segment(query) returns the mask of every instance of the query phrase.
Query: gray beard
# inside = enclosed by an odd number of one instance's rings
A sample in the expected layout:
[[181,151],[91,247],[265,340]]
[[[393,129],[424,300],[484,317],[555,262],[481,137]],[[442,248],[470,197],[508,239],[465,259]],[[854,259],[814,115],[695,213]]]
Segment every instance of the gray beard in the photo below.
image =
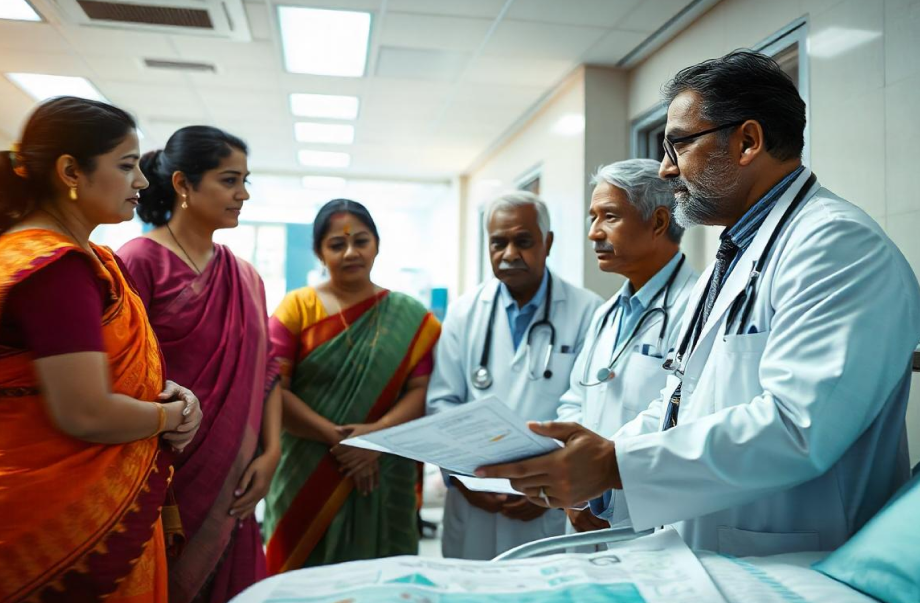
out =
[[692,226],[718,224],[731,214],[728,210],[731,199],[740,186],[740,172],[729,160],[726,151],[719,151],[709,154],[706,167],[693,184],[678,178],[671,181],[675,192],[674,218],[680,226],[686,229]]

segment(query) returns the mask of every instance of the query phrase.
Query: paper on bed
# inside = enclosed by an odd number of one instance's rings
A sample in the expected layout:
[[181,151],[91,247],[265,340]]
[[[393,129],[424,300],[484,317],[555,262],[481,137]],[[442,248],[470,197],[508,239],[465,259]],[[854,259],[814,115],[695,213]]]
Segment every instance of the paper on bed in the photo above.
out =
[[603,602],[608,603],[726,603],[701,564],[672,528],[643,538],[616,544],[609,551],[588,555],[557,555],[510,561],[492,562],[424,558],[407,556],[347,563],[289,572],[259,583],[234,599],[232,603],[334,603],[344,601],[355,603],[381,603],[395,601],[436,601],[440,603],[516,603],[525,599],[531,603]]
[[457,474],[472,475],[478,467],[510,462],[542,455],[560,448],[556,440],[535,434],[527,427],[526,421],[518,416],[494,395],[480,400],[460,405],[455,408],[387,429],[344,440],[341,444],[388,453],[432,464]]
[[514,489],[508,479],[496,478],[480,478],[458,475],[452,475],[470,490],[482,492],[515,495],[522,495],[524,494]]

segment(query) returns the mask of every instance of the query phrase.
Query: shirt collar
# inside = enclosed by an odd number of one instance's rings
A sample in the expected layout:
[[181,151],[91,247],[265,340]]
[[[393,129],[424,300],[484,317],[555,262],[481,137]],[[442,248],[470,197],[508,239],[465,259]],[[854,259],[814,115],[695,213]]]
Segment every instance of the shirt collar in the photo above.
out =
[[[542,304],[546,294],[548,282],[548,269],[545,269],[543,278],[540,286],[537,292],[532,299],[518,310],[522,312],[531,308],[537,309]],[[502,302],[502,306],[506,309],[517,309],[517,303],[511,295],[507,287],[504,283],[500,283],[499,292]]]
[[652,278],[641,287],[639,291],[633,294],[631,285],[628,280],[621,288],[618,294],[621,302],[630,304],[637,303],[644,309],[648,308],[652,301],[653,296],[665,285],[673,273],[683,254],[679,250],[666,265],[660,269]]
[[720,236],[721,239],[729,238],[740,250],[745,250],[753,239],[762,224],[779,199],[792,183],[804,170],[804,166],[799,166],[775,185],[753,205],[748,209],[738,222],[731,227],[726,229]]

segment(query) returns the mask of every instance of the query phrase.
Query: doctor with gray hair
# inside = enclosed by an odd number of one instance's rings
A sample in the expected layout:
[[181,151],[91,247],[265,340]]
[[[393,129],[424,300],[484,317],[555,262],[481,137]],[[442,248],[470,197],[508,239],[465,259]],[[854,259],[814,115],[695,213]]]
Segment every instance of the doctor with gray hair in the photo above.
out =
[[[591,317],[602,300],[596,294],[571,285],[545,265],[554,243],[548,208],[542,200],[528,192],[514,191],[494,199],[485,210],[483,226],[488,235],[488,252],[495,277],[449,305],[436,353],[435,366],[428,389],[427,409],[430,414],[494,395],[524,419],[542,421],[555,418],[560,396],[567,390],[573,362],[583,346]],[[467,490],[460,482],[450,479],[443,524],[442,553],[447,557],[488,560],[522,543],[565,533],[566,515],[560,510],[548,510],[521,497]],[[582,241],[566,241],[566,245],[580,245]]]
[[[604,272],[620,274],[627,280],[617,294],[599,308],[593,318],[585,345],[575,362],[568,391],[562,396],[557,420],[577,422],[595,432],[608,437],[648,407],[665,385],[669,373],[662,368],[667,353],[676,346],[680,320],[698,276],[678,248],[684,231],[673,218],[674,195],[668,183],[658,176],[659,163],[649,159],[633,159],[610,164],[599,169],[591,181],[595,185],[589,210],[588,237],[593,244],[599,268]],[[596,517],[588,510],[569,509],[570,531],[586,531],[608,527],[608,522]]]

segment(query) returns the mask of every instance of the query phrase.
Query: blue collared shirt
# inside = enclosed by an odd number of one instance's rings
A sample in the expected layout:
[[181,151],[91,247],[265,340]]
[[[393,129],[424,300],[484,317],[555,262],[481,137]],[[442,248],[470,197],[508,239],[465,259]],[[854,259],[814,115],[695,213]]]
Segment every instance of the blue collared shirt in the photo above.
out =
[[545,270],[542,282],[537,292],[531,300],[523,306],[519,308],[517,303],[513,298],[504,283],[499,286],[499,293],[502,304],[506,311],[515,350],[519,347],[536,312],[543,302],[546,296],[548,281],[548,271]]
[[750,245],[765,220],[777,202],[793,182],[804,170],[804,166],[800,166],[786,176],[746,211],[739,221],[721,234],[720,239],[729,238],[739,249],[722,280],[723,284],[739,258]]
[[[682,254],[678,251],[670,261],[636,292],[632,293],[632,285],[627,281],[619,291],[617,303],[620,308],[619,312],[620,318],[614,347],[618,348],[621,342],[625,340],[636,326],[642,315],[650,306],[653,296],[664,287],[680,260]],[[666,350],[658,350],[659,355],[668,351]]]

